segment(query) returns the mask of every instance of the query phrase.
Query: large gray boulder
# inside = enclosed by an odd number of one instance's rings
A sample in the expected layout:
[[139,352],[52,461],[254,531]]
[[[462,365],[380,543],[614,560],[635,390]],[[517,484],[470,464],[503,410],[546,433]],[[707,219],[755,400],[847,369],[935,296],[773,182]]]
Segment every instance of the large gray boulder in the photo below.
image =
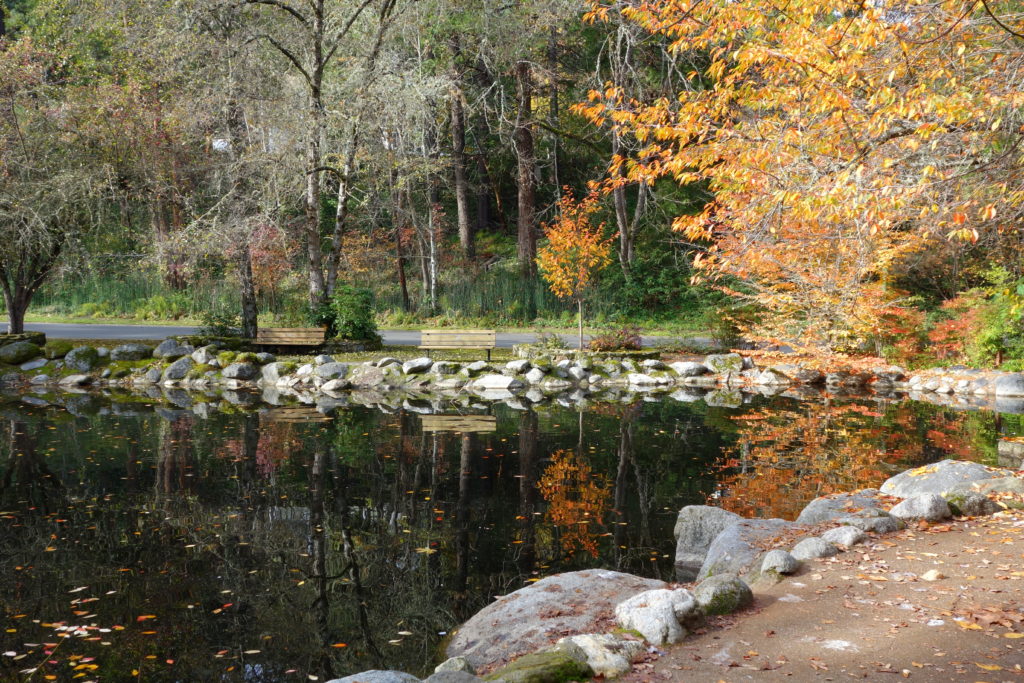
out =
[[727,372],[738,373],[744,369],[744,364],[743,357],[737,353],[731,353],[727,354],[712,354],[705,357],[703,364],[715,374],[723,374]]
[[692,377],[701,376],[711,372],[705,364],[689,361],[672,362],[669,366],[673,371],[681,377]]
[[875,489],[867,489],[852,493],[843,493],[824,496],[815,499],[806,506],[795,521],[800,524],[816,524],[832,520],[849,515],[864,509],[880,509],[881,503],[878,498],[879,492]]
[[340,678],[330,680],[326,683],[420,683],[420,679],[410,674],[399,671],[389,670],[371,670]]
[[81,372],[87,372],[93,369],[99,364],[100,360],[99,354],[95,348],[88,346],[81,346],[75,348],[66,354],[64,361],[66,367]]
[[350,370],[349,380],[353,386],[364,388],[376,387],[384,383],[386,378],[385,371],[379,367],[367,365],[358,365]]
[[705,615],[719,615],[728,614],[747,607],[753,604],[754,596],[749,586],[737,576],[725,573],[709,577],[696,586],[693,591],[693,595]]
[[250,363],[233,363],[223,369],[222,374],[224,378],[245,381],[255,380],[260,374],[260,369]]
[[421,374],[430,371],[433,365],[433,360],[428,357],[419,357],[421,358],[412,359],[403,363],[402,368],[403,372],[407,374]]
[[630,671],[632,662],[647,649],[640,640],[625,638],[616,634],[602,633],[571,636],[560,639],[556,644],[556,649],[564,651],[578,661],[585,662],[594,673],[608,679],[614,678]]
[[264,384],[268,386],[275,386],[282,378],[287,376],[290,371],[294,369],[294,364],[279,362],[272,362],[265,365],[261,369],[261,378]]
[[499,598],[472,617],[455,634],[446,650],[447,657],[463,656],[478,670],[497,662],[540,649],[559,637],[575,633],[592,633],[603,629],[603,622],[612,616],[616,605],[637,593],[668,587],[664,582],[606,570],[584,570],[553,575]]
[[948,504],[944,497],[937,493],[921,493],[905,499],[889,511],[892,516],[902,520],[913,521],[922,520],[930,522],[937,522],[950,518],[952,514]]
[[186,355],[179,358],[166,368],[163,372],[161,377],[163,381],[177,381],[185,378],[187,374],[195,365],[195,363],[190,356]]
[[110,353],[110,359],[113,361],[132,361],[141,360],[152,357],[153,353],[153,349],[143,344],[133,343],[119,345],[113,348]]
[[325,380],[329,380],[345,378],[349,371],[349,364],[337,362],[329,362],[316,367],[314,371],[317,376]]
[[764,520],[744,520],[736,523],[722,531],[715,539],[709,548],[703,564],[696,579],[702,580],[715,575],[726,573],[742,576],[752,571],[756,572],[764,552],[758,543],[762,541],[777,537],[793,524],[779,518]]
[[830,543],[840,546],[851,547],[867,540],[867,535],[863,530],[855,526],[849,525],[844,525],[829,530],[822,534],[821,538]]
[[997,397],[1024,397],[1024,374],[1018,373],[1007,373],[997,377],[995,381],[994,392]]
[[838,548],[832,543],[820,538],[812,537],[801,540],[791,551],[791,555],[798,560],[803,561],[834,556],[839,552]]
[[41,351],[40,347],[30,342],[24,341],[19,341],[0,347],[0,363],[12,365],[18,365],[34,358],[40,355]]
[[941,494],[955,489],[965,484],[1012,475],[1014,471],[990,467],[975,462],[955,460],[944,460],[939,462],[903,472],[887,480],[879,489],[882,493],[905,498],[921,493],[932,493]]
[[219,351],[217,347],[213,344],[201,347],[192,352],[191,357],[198,364],[205,365],[209,365],[216,361]]
[[685,624],[692,622],[700,616],[699,607],[692,593],[684,589],[655,589],[635,595],[620,603],[615,608],[615,618],[620,627],[624,629],[637,631],[649,642],[655,645],[677,643],[687,635],[688,630]]
[[168,338],[161,342],[152,352],[153,357],[167,359],[174,359],[189,355],[195,350],[191,345],[183,344],[172,338]]
[[694,580],[704,562],[708,549],[717,536],[728,527],[742,520],[740,515],[717,507],[702,505],[691,505],[681,509],[678,515],[674,531],[677,540],[675,560],[676,577],[678,581],[686,582]]
[[46,366],[49,362],[46,358],[37,358],[20,365],[19,368],[22,372],[27,372],[39,369]]

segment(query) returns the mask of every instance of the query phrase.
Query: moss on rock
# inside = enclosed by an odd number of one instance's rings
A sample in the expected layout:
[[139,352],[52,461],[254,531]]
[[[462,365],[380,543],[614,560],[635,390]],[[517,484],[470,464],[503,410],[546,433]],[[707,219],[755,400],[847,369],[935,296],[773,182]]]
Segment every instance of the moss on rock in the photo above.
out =
[[578,661],[562,650],[544,650],[526,655],[484,677],[484,680],[495,681],[500,680],[509,683],[562,683],[566,681],[582,681],[589,680],[593,673],[588,665]]

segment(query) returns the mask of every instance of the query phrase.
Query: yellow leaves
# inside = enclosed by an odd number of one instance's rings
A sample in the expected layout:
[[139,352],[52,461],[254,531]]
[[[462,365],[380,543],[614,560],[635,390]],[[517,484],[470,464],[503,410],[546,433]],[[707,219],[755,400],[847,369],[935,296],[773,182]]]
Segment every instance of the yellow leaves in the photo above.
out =
[[984,630],[979,624],[960,619],[954,619],[954,622],[964,630]]
[[590,218],[597,210],[598,196],[593,192],[578,202],[567,187],[564,196],[559,202],[559,215],[553,223],[542,225],[547,244],[538,249],[537,263],[552,292],[561,298],[579,299],[592,280],[595,274],[611,262],[611,238],[603,238],[605,225],[591,226]]
[[984,664],[976,662],[975,661],[975,665],[979,668],[986,671],[999,671],[1004,670],[1002,666],[994,664]]

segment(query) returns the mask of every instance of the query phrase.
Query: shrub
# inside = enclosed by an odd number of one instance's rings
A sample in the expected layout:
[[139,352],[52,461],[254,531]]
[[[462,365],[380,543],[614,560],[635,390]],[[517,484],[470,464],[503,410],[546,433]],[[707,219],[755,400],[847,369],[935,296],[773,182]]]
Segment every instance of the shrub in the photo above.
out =
[[593,338],[590,342],[590,350],[597,351],[605,352],[610,351],[633,350],[641,350],[642,343],[638,327],[626,327],[604,333]]
[[222,310],[203,311],[200,316],[201,324],[198,330],[198,335],[215,337],[238,336],[241,332],[241,317],[236,313],[221,309]]
[[374,318],[372,293],[367,289],[355,287],[351,285],[336,285],[334,293],[330,301],[330,308],[333,313],[333,326],[334,336],[345,339],[360,340],[377,339],[377,326]]

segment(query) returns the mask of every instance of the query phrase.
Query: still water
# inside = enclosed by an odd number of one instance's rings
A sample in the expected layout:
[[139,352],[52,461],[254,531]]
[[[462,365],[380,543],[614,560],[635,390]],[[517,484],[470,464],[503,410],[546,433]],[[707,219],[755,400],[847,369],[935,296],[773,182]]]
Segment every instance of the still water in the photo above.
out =
[[65,408],[0,404],[0,602],[3,606],[0,680],[35,680],[258,681],[321,680],[373,668],[396,668],[423,674],[438,661],[446,634],[492,599],[548,574],[571,569],[602,567],[672,580],[674,513],[683,505],[710,501],[745,515],[794,517],[806,502],[823,493],[876,485],[896,470],[949,457],[995,462],[998,438],[1019,433],[1020,425],[989,413],[963,413],[924,404],[758,398],[735,409],[672,400],[518,411],[501,404],[453,422],[409,410],[345,409],[328,420],[310,409],[245,410],[227,404],[205,416],[147,400],[78,396]]

